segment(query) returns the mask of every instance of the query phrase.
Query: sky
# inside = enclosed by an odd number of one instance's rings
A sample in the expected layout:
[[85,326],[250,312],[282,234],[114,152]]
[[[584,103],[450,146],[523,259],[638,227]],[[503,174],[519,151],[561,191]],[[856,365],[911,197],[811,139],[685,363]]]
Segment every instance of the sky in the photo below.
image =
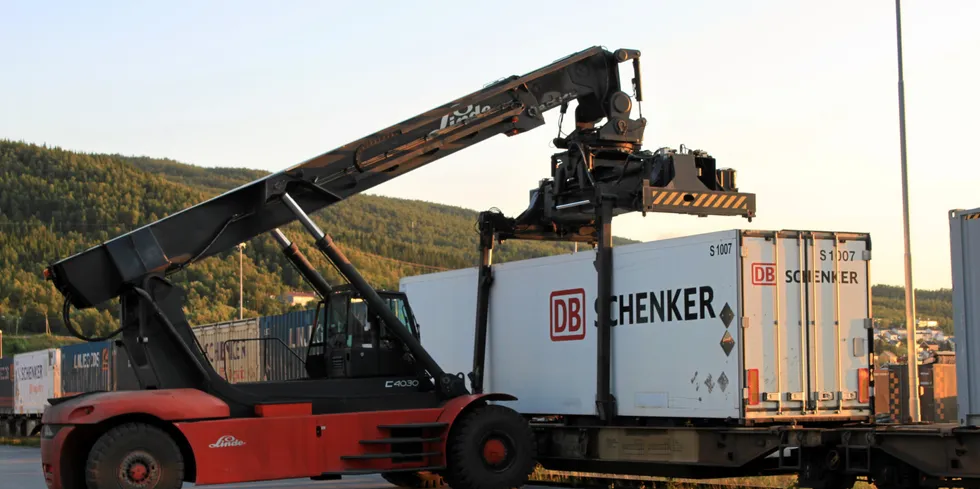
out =
[[[739,190],[757,194],[757,219],[655,214],[616,217],[613,233],[636,240],[649,240],[729,229],[804,229],[871,233],[873,283],[904,284],[895,15],[895,3],[884,1],[633,1],[349,2],[303,1],[35,2],[0,0],[0,138],[57,146],[71,150],[165,157],[202,166],[281,170],[474,91],[499,78],[526,73],[592,45],[641,50],[644,88],[645,146],[652,149],[665,146],[707,150],[721,166],[737,169]],[[977,95],[980,1],[903,1],[902,14],[913,270],[915,288],[951,287],[948,210],[980,207],[980,170],[970,141],[980,132],[980,99]],[[546,112],[547,125],[513,138],[499,136],[372,189],[370,193],[442,203],[480,210],[496,207],[513,216],[527,207],[528,191],[547,175],[559,111]]]

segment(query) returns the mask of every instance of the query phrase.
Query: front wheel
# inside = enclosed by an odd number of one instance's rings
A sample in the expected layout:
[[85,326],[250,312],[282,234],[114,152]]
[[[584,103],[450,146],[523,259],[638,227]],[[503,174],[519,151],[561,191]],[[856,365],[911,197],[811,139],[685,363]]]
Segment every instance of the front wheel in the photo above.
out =
[[534,454],[535,450],[534,436],[526,420],[515,411],[502,406],[488,405],[474,409],[458,418],[447,445],[447,467],[444,477],[451,489],[511,489],[525,485],[535,466]]
[[89,453],[86,466],[86,480],[88,489],[112,488],[129,489],[180,489],[182,486],[184,466],[180,450],[172,438],[161,429],[145,423],[128,423],[113,428],[102,435],[96,442]]

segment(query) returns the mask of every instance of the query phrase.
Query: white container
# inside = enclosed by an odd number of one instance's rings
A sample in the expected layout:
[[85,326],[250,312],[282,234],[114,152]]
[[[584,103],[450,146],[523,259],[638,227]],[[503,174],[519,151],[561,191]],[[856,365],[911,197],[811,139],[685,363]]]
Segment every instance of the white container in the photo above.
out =
[[[869,401],[870,327],[870,239],[867,234],[746,231],[733,230],[617,247],[613,248],[612,389],[620,416],[731,419],[759,422],[811,418],[869,418],[871,413]],[[520,400],[510,405],[527,414],[594,415],[597,372],[595,314],[597,279],[594,250],[495,265],[490,305],[485,390],[513,394]],[[448,372],[471,372],[477,287],[477,268],[406,277],[400,282],[420,325],[423,345]]]
[[208,359],[217,373],[231,383],[256,382],[261,381],[261,352],[262,346],[259,337],[259,322],[257,318],[252,318],[239,321],[233,321],[218,323],[197,327],[192,329]]
[[980,208],[971,210],[955,210],[950,212],[952,291],[954,332],[955,337],[958,417],[961,425],[980,426],[980,386],[976,384],[980,378],[980,358],[976,353],[980,347],[980,299],[980,254],[976,253],[980,246]]
[[47,349],[14,355],[14,371],[15,375],[14,392],[14,414],[31,415],[42,415],[49,398],[61,397],[61,383],[60,379],[61,365],[60,349]]

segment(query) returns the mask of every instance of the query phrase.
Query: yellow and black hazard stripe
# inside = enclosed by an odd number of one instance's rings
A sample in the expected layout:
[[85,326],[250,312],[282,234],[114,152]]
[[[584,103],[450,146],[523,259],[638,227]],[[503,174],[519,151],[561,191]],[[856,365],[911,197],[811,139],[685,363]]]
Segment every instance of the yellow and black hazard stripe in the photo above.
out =
[[646,202],[648,206],[652,207],[669,208],[667,207],[681,208],[685,207],[709,210],[748,211],[754,210],[754,195],[748,194],[717,192],[693,192],[659,189],[650,189]]
[[980,218],[980,213],[970,213],[972,214],[967,214],[962,217],[967,220],[971,220]]

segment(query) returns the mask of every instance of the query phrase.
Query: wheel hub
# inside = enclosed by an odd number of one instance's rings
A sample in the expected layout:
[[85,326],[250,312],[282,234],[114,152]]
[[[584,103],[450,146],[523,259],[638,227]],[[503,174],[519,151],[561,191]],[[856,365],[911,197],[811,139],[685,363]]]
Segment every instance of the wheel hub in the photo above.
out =
[[484,443],[483,450],[483,458],[486,463],[492,466],[497,466],[503,463],[507,458],[508,451],[504,442],[496,438],[491,438]]
[[133,451],[126,455],[120,464],[119,471],[119,480],[123,485],[123,487],[142,488],[153,488],[158,481],[160,474],[160,469],[155,457],[144,451]]
[[129,467],[129,471],[128,474],[130,479],[134,481],[141,482],[145,479],[148,474],[148,470],[146,466],[142,463],[136,463]]

